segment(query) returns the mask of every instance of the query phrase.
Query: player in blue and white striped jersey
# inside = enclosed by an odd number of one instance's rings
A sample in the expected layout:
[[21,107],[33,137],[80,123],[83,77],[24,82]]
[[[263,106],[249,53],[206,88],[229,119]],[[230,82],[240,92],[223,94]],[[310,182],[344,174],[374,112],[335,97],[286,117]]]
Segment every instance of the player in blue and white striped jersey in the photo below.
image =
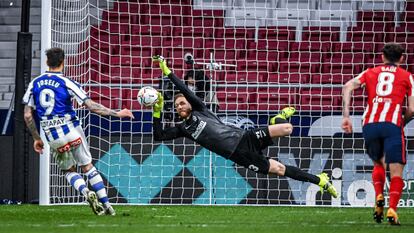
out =
[[[41,153],[43,148],[44,143],[41,139],[34,120],[33,109],[40,122],[40,127],[44,130],[47,141],[50,146],[52,154],[71,185],[85,196],[95,214],[100,215],[115,215],[115,212],[109,202],[102,178],[99,173],[93,165],[88,143],[87,142],[82,128],[73,108],[72,102],[72,98],[75,98],[79,105],[84,105],[91,111],[103,116],[112,116],[121,118],[126,117],[134,118],[130,110],[126,109],[117,112],[91,100],[78,83],[63,76],[62,72],[64,67],[64,51],[59,48],[52,48],[46,51],[47,63],[49,70],[31,81],[23,98],[23,103],[26,105],[24,111],[24,119],[34,139],[34,148],[36,152]],[[93,190],[89,190],[84,179],[76,171],[75,165],[80,165],[82,171],[88,178],[90,184]]]

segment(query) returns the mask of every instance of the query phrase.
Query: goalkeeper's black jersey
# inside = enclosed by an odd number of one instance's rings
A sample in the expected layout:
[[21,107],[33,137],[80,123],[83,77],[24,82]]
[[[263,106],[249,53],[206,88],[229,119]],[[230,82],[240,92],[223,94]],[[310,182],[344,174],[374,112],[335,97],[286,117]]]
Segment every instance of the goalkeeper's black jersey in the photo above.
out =
[[186,98],[192,106],[193,111],[190,118],[186,120],[174,127],[163,129],[160,118],[153,118],[153,131],[155,140],[169,140],[181,137],[186,137],[196,142],[205,148],[222,156],[228,158],[232,155],[239,143],[245,131],[239,128],[225,124],[212,112],[205,105],[192,91],[188,89],[186,85],[173,74],[172,73],[168,76]]

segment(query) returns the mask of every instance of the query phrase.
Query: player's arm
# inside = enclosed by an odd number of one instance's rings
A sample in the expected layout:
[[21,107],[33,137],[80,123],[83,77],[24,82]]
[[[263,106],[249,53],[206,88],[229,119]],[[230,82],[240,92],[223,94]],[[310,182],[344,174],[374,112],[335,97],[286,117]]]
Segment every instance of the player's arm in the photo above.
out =
[[349,81],[343,86],[342,92],[343,106],[343,113],[342,128],[345,132],[346,133],[352,133],[352,122],[350,118],[350,107],[351,95],[353,91],[354,90],[360,87],[361,85],[360,77],[359,76]]
[[66,85],[68,88],[70,95],[75,98],[79,105],[83,105],[87,107],[90,111],[100,115],[103,116],[112,116],[121,118],[128,117],[134,119],[134,117],[130,110],[126,109],[124,109],[120,111],[115,111],[100,104],[90,99],[86,92],[82,89],[78,83],[71,80],[66,81]]
[[33,97],[33,82],[32,80],[29,84],[27,89],[23,97],[22,103],[25,105],[24,110],[24,118],[26,125],[30,132],[34,140],[34,142],[33,146],[35,151],[39,153],[42,153],[43,146],[44,146],[43,142],[40,137],[33,114],[33,110],[35,109],[35,105]]
[[163,107],[164,103],[162,94],[158,93],[159,96],[158,101],[153,107],[153,132],[154,140],[158,141],[169,140],[170,140],[184,136],[181,131],[178,127],[172,127],[164,129],[162,126],[161,118],[161,114]]
[[43,142],[40,137],[39,132],[36,126],[35,120],[33,114],[33,108],[28,105],[25,105],[24,110],[24,118],[26,125],[30,132],[33,138],[34,142],[34,150],[39,153],[42,153],[43,146]]
[[191,105],[193,109],[198,109],[205,108],[206,106],[200,98],[194,94],[194,92],[189,89],[185,84],[185,83],[180,80],[168,67],[165,60],[162,56],[156,55],[158,56],[153,56],[153,61],[155,62],[159,62],[160,67],[164,75],[168,77],[182,94],[186,97],[187,100]]
[[410,120],[411,120],[414,115],[414,96],[409,96],[408,99],[408,106],[404,116],[404,121],[406,125]]
[[411,74],[409,77],[409,89],[407,94],[408,106],[404,116],[404,121],[405,125],[409,122],[414,115],[414,80]]
[[100,104],[90,99],[86,99],[84,102],[84,105],[91,111],[97,114],[104,116],[112,116],[121,118],[128,117],[134,119],[134,117],[131,111],[127,109],[124,109],[119,111],[115,111]]
[[33,110],[31,106],[25,105],[24,110],[24,118],[26,125],[30,132],[34,140],[41,140],[33,115]]

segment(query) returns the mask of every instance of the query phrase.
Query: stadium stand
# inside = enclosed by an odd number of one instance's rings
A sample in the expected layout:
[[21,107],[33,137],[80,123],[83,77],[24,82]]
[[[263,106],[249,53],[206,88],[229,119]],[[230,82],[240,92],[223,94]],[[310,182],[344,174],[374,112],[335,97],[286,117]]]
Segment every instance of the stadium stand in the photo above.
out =
[[[273,101],[282,104],[298,105],[302,111],[340,111],[341,102],[338,87],[366,68],[381,63],[379,54],[384,42],[395,41],[403,44],[408,50],[408,62],[412,62],[412,47],[413,39],[409,35],[414,29],[414,14],[404,12],[404,6],[385,3],[386,9],[371,10],[376,6],[370,6],[369,10],[362,9],[364,5],[357,5],[358,1],[327,1],[317,1],[320,5],[313,5],[307,1],[298,1],[290,8],[291,1],[281,1],[274,9],[248,8],[250,1],[246,1],[243,9],[231,9],[224,6],[207,8],[199,1],[167,1],[154,1],[143,3],[139,1],[115,2],[112,8],[102,13],[102,23],[90,27],[90,39],[80,46],[90,46],[91,79],[103,83],[139,83],[157,85],[157,75],[152,73],[150,55],[163,53],[176,73],[180,75],[189,67],[183,62],[183,55],[188,52],[205,62],[209,62],[211,52],[215,54],[215,60],[237,65],[236,69],[229,68],[214,76],[219,86],[218,95],[221,110],[265,110],[252,101],[259,101],[275,110],[282,106],[273,106]],[[227,83],[241,85],[256,84],[258,93],[251,94],[252,89],[244,88],[236,92],[226,88]],[[272,89],[259,87],[282,85],[287,84],[285,88]],[[354,100],[357,106],[363,106],[363,97]],[[413,3],[407,3],[407,9],[414,8]],[[300,92],[301,98],[290,98]],[[298,84],[308,88],[295,89]],[[252,102],[249,108],[247,102]]]

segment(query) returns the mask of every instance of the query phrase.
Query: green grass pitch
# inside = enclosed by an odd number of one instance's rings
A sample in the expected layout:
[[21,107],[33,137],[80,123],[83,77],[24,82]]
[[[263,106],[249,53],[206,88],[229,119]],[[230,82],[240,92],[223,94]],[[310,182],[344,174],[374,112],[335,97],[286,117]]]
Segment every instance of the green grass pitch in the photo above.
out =
[[0,209],[0,232],[22,232],[26,233],[37,232],[73,232],[115,232],[119,233],[128,232],[215,232],[238,232],[260,233],[269,232],[299,232],[303,233],[312,232],[320,233],[325,232],[335,233],[342,232],[352,233],[359,232],[410,232],[414,232],[414,208],[399,208],[401,226],[390,226],[386,223],[376,224],[372,219],[372,208],[324,208],[317,207],[237,206],[115,206],[118,216],[95,216],[87,205],[75,206],[2,205]]

